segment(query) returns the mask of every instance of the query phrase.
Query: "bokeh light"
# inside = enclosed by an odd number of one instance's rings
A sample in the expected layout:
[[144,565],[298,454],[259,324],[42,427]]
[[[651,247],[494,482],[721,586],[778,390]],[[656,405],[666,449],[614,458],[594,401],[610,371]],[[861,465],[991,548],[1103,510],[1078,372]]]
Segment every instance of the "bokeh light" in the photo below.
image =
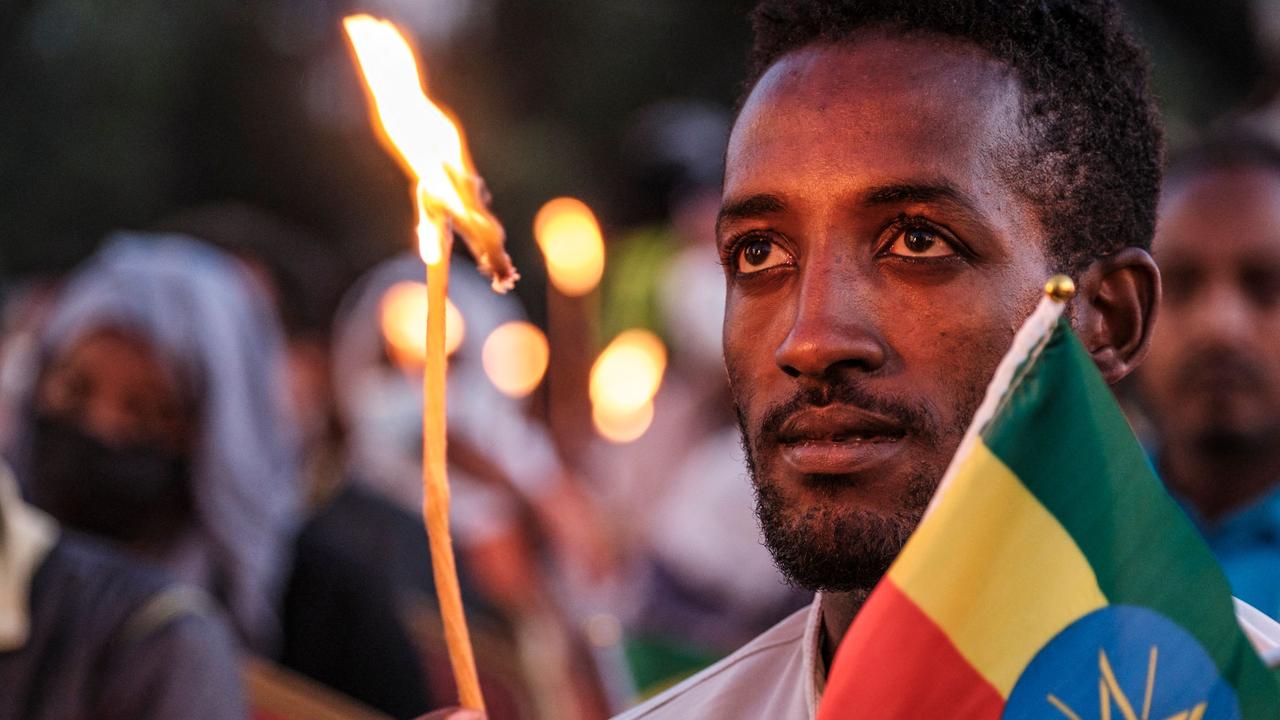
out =
[[482,350],[482,363],[487,376],[497,389],[510,397],[519,398],[529,395],[541,382],[547,369],[549,360],[549,344],[543,332],[533,324],[523,321],[510,321],[496,328],[485,341]]
[[572,298],[590,293],[599,283],[604,271],[605,255],[603,239],[600,227],[590,208],[579,200],[567,196],[548,201],[536,215],[534,225],[535,238],[544,256],[551,283],[560,292]]
[[615,442],[629,442],[643,435],[653,418],[653,399],[661,385],[667,359],[666,348],[658,337],[648,330],[634,329],[621,333],[603,351],[591,370],[589,388],[593,419],[598,433]]
[[[428,301],[426,283],[404,281],[394,285],[384,294],[380,306],[380,321],[382,333],[395,363],[400,367],[407,370],[420,369],[425,363],[425,343]],[[446,300],[445,349],[447,355],[453,355],[465,338],[465,322],[459,310],[450,300]]]
[[593,406],[592,415],[594,427],[598,433],[608,441],[619,444],[630,443],[642,437],[651,425],[654,418],[654,403],[650,401],[630,413],[618,413],[598,405]]

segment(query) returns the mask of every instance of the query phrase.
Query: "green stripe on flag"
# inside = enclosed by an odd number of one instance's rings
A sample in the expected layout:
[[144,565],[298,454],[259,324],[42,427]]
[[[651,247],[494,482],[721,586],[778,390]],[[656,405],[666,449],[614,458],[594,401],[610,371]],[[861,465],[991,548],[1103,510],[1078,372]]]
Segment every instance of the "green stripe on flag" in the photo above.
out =
[[1095,570],[1100,587],[1111,603],[1152,607],[1193,634],[1205,648],[1227,680],[1238,689],[1244,718],[1269,718],[1278,701],[1276,684],[1236,625],[1229,587],[1213,556],[1189,520],[1164,489],[1087,351],[1062,319],[1039,357],[1024,368],[995,416],[982,433],[987,444],[1067,530]]

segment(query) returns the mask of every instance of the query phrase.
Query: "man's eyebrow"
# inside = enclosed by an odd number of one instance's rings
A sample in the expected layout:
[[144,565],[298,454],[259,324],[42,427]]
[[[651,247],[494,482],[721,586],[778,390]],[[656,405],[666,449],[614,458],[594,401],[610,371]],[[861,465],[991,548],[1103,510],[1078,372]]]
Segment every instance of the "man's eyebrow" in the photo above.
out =
[[864,204],[875,206],[880,205],[946,202],[976,213],[976,204],[971,201],[967,195],[946,182],[927,182],[923,183],[898,183],[878,186],[865,191],[863,198]]
[[862,200],[865,205],[874,207],[881,206],[920,204],[941,204],[949,207],[950,211],[982,225],[989,225],[991,220],[968,194],[944,180],[933,181],[892,183],[874,187],[864,192]]
[[782,199],[774,195],[764,194],[758,194],[731,201],[723,205],[718,215],[716,223],[717,232],[724,223],[729,221],[754,218],[783,211],[787,207]]

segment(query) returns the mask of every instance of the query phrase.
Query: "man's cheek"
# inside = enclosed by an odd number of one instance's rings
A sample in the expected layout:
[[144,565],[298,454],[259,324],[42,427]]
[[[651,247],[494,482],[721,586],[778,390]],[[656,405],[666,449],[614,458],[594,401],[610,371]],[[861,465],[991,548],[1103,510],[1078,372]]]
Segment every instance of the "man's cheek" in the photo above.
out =
[[1005,339],[999,321],[974,323],[941,323],[931,326],[931,332],[914,342],[914,358],[904,358],[905,363],[914,365],[913,371],[915,391],[919,396],[931,399],[939,413],[939,419],[949,426],[968,425],[969,416],[979,401],[1012,335]]

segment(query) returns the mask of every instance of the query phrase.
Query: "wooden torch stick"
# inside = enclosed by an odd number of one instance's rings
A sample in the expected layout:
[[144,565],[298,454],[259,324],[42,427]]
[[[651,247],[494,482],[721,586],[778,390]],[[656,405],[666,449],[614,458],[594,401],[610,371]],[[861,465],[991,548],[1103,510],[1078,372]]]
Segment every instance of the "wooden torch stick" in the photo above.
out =
[[462,602],[449,526],[449,507],[450,497],[447,474],[446,374],[445,328],[450,242],[443,243],[445,249],[437,262],[427,264],[428,309],[427,313],[426,358],[424,373],[424,460],[423,464],[424,508],[435,583],[449,656],[459,695],[460,705],[467,709],[484,710],[484,703]]

